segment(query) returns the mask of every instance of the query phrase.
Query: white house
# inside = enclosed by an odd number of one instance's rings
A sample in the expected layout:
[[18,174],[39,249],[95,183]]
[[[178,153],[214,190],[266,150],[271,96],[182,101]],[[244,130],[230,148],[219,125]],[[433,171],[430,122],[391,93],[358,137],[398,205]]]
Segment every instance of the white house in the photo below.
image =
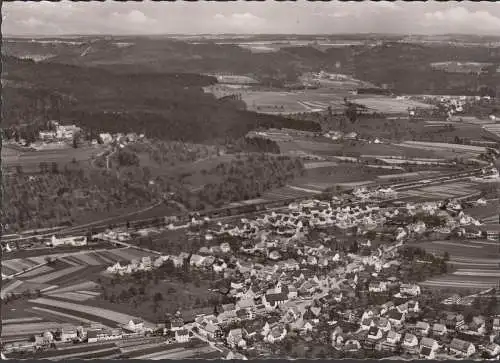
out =
[[421,294],[421,290],[419,285],[413,284],[401,284],[400,287],[400,292],[402,295],[406,295],[417,296]]
[[450,352],[459,356],[464,357],[469,357],[476,352],[475,345],[470,342],[465,341],[457,338],[455,338],[451,341],[450,346]]

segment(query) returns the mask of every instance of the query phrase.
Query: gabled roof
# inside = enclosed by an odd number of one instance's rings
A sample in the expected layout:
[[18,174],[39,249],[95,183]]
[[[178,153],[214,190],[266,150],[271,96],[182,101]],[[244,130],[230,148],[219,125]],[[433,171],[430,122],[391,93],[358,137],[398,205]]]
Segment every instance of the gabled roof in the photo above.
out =
[[463,352],[466,352],[472,343],[456,338],[454,338],[450,344],[450,348]]

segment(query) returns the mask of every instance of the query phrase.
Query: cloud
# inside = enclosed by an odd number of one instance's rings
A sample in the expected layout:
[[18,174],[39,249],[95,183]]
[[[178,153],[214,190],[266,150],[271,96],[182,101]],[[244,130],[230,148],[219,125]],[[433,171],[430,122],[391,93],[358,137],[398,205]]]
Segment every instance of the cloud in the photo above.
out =
[[487,11],[470,11],[463,7],[453,7],[442,11],[428,12],[424,13],[424,19],[422,23],[425,27],[428,27],[453,30],[458,33],[472,32],[474,30],[478,30],[482,32],[491,32],[500,33],[500,18],[493,15]]
[[265,24],[265,19],[254,15],[254,14],[247,12],[243,13],[234,13],[229,16],[224,15],[219,13],[214,16],[214,19],[218,21],[224,25],[228,25],[234,28],[256,28],[261,26]]
[[142,12],[136,9],[135,9],[125,14],[117,12],[112,13],[111,16],[114,21],[129,23],[140,25],[150,23],[156,23],[156,19],[149,18]]

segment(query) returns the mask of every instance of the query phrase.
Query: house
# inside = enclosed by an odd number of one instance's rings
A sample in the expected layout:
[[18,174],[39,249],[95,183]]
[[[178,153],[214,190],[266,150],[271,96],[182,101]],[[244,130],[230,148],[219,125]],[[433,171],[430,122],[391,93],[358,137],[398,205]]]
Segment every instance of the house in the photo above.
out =
[[190,339],[190,335],[188,330],[186,329],[175,330],[175,341],[178,343],[185,343],[189,341]]
[[407,314],[409,311],[408,307],[408,303],[404,303],[400,305],[399,305],[396,307],[397,311],[401,312],[399,313]]
[[412,354],[416,353],[418,350],[418,339],[415,335],[410,333],[406,333],[403,340],[402,347],[405,352]]
[[381,315],[385,315],[387,313],[392,309],[393,309],[395,305],[394,302],[390,301],[387,302],[381,305],[381,309],[380,311]]
[[59,330],[58,328],[58,333],[60,341],[66,342],[67,341],[72,341],[72,340],[77,338],[78,336],[77,331],[76,329],[66,328],[60,328]]
[[469,325],[469,332],[475,335],[482,335],[486,334],[486,322],[484,318],[480,316],[476,316],[475,318],[474,316],[472,321]]
[[359,341],[355,339],[349,339],[351,340],[347,340],[344,345],[344,351],[347,352],[356,352],[360,350],[361,349],[361,345]]
[[493,320],[492,329],[495,332],[499,332],[500,330],[500,319],[499,317],[495,317]]
[[143,321],[139,319],[131,319],[125,327],[127,329],[133,332],[140,332],[144,331],[144,321]]
[[428,359],[434,359],[435,357],[435,352],[439,349],[439,345],[437,341],[431,338],[429,338],[425,337],[421,339],[420,344],[420,348],[419,353],[421,358]]
[[486,232],[487,239],[492,241],[496,241],[496,242],[500,241],[500,225],[498,224],[488,224],[490,225],[483,226],[483,230],[487,231]]
[[382,331],[378,328],[374,326],[375,327],[371,327],[368,331],[367,338],[368,340],[377,341],[381,339],[382,339]]
[[419,285],[413,284],[401,284],[400,287],[400,292],[402,295],[406,295],[417,296],[421,294],[421,290]]
[[234,329],[230,330],[227,336],[227,341],[228,345],[232,348],[239,347],[239,348],[243,348],[246,346],[246,342],[243,337],[244,335],[244,331],[240,328],[236,329]]
[[286,328],[282,325],[277,325],[271,329],[267,337],[267,341],[270,343],[280,342],[281,341],[285,338],[287,333]]
[[218,326],[213,323],[210,322],[199,327],[199,331],[201,335],[206,337],[211,340],[215,340],[220,339],[223,335],[222,331]]
[[226,360],[248,360],[246,356],[238,352],[236,352],[230,351],[226,357]]
[[391,329],[391,325],[388,319],[386,318],[379,318],[377,324],[377,326],[382,332],[386,333],[390,331]]
[[474,345],[470,342],[466,341],[456,338],[455,338],[451,341],[450,345],[449,350],[450,348],[450,353],[455,354],[461,357],[469,357],[473,354],[474,354],[476,350]]
[[435,323],[432,328],[433,335],[438,336],[443,336],[447,334],[447,328],[444,324],[436,323]]
[[372,292],[378,293],[387,291],[387,286],[386,282],[380,281],[381,282],[374,283],[370,283],[369,286],[369,291]]
[[462,314],[460,314],[448,313],[445,322],[447,329],[455,330],[456,329],[461,329],[465,324],[464,318]]
[[494,358],[498,359],[498,357],[500,354],[500,345],[499,345],[495,343],[491,343],[487,345],[484,351],[492,358]]
[[246,308],[244,309],[240,309],[236,310],[236,315],[237,319],[242,320],[240,321],[251,320],[255,318],[255,315],[251,308]]
[[420,309],[419,308],[419,302],[415,300],[411,300],[407,302],[407,307],[408,311],[414,313],[418,313]]
[[418,321],[420,322],[417,322],[415,327],[415,331],[418,336],[424,337],[428,335],[430,331],[430,324],[426,322]]
[[180,314],[176,314],[176,315],[171,317],[167,317],[166,321],[165,322],[165,327],[166,331],[174,331],[181,330],[184,326],[184,321],[181,315]]
[[225,242],[220,244],[220,248],[223,253],[227,253],[231,252],[231,248],[229,244],[230,243]]
[[237,320],[237,315],[235,310],[227,310],[229,311],[224,311],[220,313],[217,317],[217,322],[220,324],[229,324]]
[[361,320],[360,328],[362,331],[365,330],[369,330],[374,324],[373,319],[369,318],[366,318]]
[[402,325],[405,319],[405,314],[395,309],[390,311],[389,312],[387,315],[388,318],[390,323],[394,326],[398,327]]
[[395,351],[401,339],[401,334],[392,330],[388,332],[388,333],[385,340],[382,345],[382,349],[390,351]]
[[272,294],[265,294],[262,298],[262,302],[266,308],[274,309],[282,305],[288,301],[288,297],[286,294],[282,293],[274,293]]
[[94,343],[98,341],[97,339],[98,331],[99,330],[92,329],[87,331],[87,337],[88,343]]

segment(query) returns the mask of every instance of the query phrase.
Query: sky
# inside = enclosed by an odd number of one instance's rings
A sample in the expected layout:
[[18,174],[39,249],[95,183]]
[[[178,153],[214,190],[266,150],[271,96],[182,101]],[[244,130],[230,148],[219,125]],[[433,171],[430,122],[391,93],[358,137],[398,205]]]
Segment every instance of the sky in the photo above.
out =
[[240,34],[339,34],[343,33],[456,34],[500,35],[500,3],[486,2],[425,2],[415,3],[381,1],[377,2],[318,2],[302,0],[281,2],[270,0],[263,2],[249,2],[245,1],[219,2],[208,1],[188,2],[179,0],[175,2],[116,2],[112,1],[83,3],[64,0],[56,3],[46,1],[2,3],[2,31],[4,35],[23,35],[38,36],[85,34],[135,35],[150,34],[219,34],[223,33]]

